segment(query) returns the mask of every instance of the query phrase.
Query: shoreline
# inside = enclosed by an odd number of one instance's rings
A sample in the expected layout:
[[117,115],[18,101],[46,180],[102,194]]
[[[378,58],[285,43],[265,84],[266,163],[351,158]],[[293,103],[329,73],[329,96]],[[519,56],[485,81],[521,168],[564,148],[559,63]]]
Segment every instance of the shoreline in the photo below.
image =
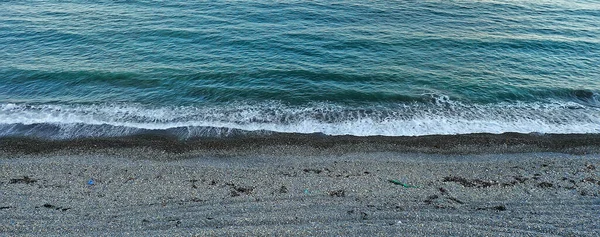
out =
[[182,140],[172,136],[165,136],[148,134],[122,137],[92,138],[86,138],[67,140],[48,140],[25,137],[6,137],[0,138],[0,154],[4,155],[23,154],[49,154],[54,153],[77,154],[94,153],[122,149],[129,149],[159,151],[172,156],[191,157],[232,154],[234,155],[271,154],[293,154],[299,150],[306,154],[344,154],[356,152],[393,152],[439,154],[490,154],[513,153],[554,152],[572,154],[600,154],[600,134],[526,134],[514,133],[490,134],[437,135],[406,137],[395,137],[375,136],[361,137],[348,135],[344,136],[332,136],[320,134],[279,134],[252,136],[240,136],[221,138],[201,138]]

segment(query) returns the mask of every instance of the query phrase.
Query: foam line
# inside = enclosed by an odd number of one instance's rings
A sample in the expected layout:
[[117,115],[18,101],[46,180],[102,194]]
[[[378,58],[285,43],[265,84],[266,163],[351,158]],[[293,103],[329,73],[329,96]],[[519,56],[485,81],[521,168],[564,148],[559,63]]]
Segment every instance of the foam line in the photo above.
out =
[[56,105],[43,104],[39,105],[10,103],[0,104],[0,136],[34,136],[63,138],[121,136],[156,130],[168,130],[184,138],[203,136],[224,136],[254,131],[288,133],[321,133],[329,135],[381,136],[410,136],[485,133],[499,134],[508,132],[527,133],[550,133],[565,134],[600,133],[600,108],[588,106],[572,102],[528,103],[466,104],[445,99],[441,99],[428,103],[391,104],[366,107],[354,107],[323,103],[316,103],[304,106],[292,106],[276,102],[227,104],[219,106],[155,107],[134,104]]

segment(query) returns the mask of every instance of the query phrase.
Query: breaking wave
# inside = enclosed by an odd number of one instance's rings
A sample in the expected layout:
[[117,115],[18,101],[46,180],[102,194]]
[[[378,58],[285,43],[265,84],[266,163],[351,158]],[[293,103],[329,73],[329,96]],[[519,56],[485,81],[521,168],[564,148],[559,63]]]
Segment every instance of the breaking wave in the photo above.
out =
[[434,97],[431,102],[421,102],[373,105],[366,107],[353,107],[330,103],[314,103],[303,106],[288,105],[280,102],[214,104],[205,106],[155,107],[139,104],[42,104],[8,103],[0,104],[0,136],[23,136],[56,139],[67,139],[87,137],[106,137],[125,136],[146,133],[157,133],[173,135],[183,139],[202,137],[222,137],[252,134],[287,133],[320,133],[328,135],[380,136],[409,136],[481,133],[492,133],[496,134],[509,132],[528,133],[555,133],[559,134],[600,133],[600,108],[579,103],[554,101],[549,103],[535,102],[529,103],[521,102],[486,104],[468,104],[451,100],[447,96]]

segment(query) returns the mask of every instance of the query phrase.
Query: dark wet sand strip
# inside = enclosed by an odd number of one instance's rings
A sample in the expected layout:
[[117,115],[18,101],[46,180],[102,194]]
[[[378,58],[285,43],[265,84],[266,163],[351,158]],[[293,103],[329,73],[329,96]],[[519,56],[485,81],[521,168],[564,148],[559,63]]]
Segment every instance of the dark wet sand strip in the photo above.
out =
[[5,138],[0,138],[0,150],[5,154],[19,153],[30,154],[49,153],[59,151],[67,152],[72,151],[81,152],[105,149],[138,148],[147,148],[174,154],[195,153],[199,151],[212,154],[219,153],[253,154],[266,152],[271,153],[275,152],[284,154],[296,152],[296,148],[300,148],[307,152],[325,153],[382,152],[413,152],[439,154],[473,154],[496,153],[543,152],[557,152],[573,154],[581,154],[600,153],[600,134],[531,134],[505,133],[500,134],[437,135],[412,137],[391,137],[375,136],[367,137],[345,136],[330,136],[319,134],[276,134],[261,136],[240,136],[225,138],[202,138],[186,140],[181,140],[174,137],[147,134],[135,136],[108,138],[90,138],[70,140],[47,140],[15,137]]

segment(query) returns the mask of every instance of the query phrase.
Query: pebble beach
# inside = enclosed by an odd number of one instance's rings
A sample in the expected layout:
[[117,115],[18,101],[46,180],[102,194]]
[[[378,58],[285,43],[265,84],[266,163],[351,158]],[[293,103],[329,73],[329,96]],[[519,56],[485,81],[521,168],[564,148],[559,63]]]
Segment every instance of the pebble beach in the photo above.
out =
[[[196,143],[145,137],[63,142],[3,139],[0,163],[0,232],[4,235],[86,235],[103,236],[126,235],[186,235],[205,236],[228,235],[274,235],[295,236],[318,235],[392,235],[396,236],[433,235],[480,235],[529,236],[533,235],[596,236],[600,234],[598,214],[600,210],[600,158],[593,148],[597,145],[589,138],[578,144],[561,142],[562,146],[544,147],[538,136],[520,135],[522,142],[534,144],[529,146],[497,144],[493,141],[518,140],[518,135],[479,135],[459,137],[403,138],[405,145],[419,139],[420,151],[415,153],[416,147],[402,146],[392,139],[325,137],[321,140],[313,138],[313,143],[300,143],[304,136],[279,138],[280,144],[259,139],[217,143]],[[435,149],[436,141],[446,143],[451,140],[462,140],[469,149],[462,152]],[[561,140],[555,137],[541,139],[547,142]],[[26,144],[39,148],[27,150]],[[69,143],[81,146],[77,150]]]

